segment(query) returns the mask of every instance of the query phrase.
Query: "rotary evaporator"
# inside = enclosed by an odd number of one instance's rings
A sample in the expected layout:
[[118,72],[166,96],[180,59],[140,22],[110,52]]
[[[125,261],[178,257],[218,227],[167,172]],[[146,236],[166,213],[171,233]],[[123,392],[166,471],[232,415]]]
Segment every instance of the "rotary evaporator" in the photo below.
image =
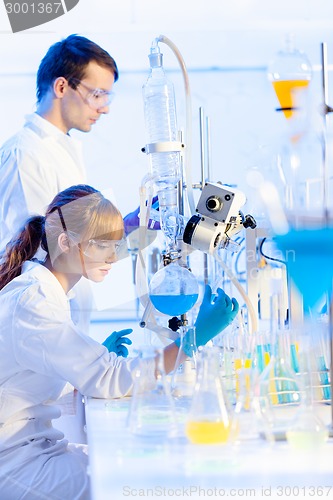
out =
[[[195,338],[191,335],[192,356],[187,354],[187,360],[176,361],[171,382],[172,394],[176,400],[178,409],[188,408],[186,402],[192,401],[194,407],[187,429],[191,442],[224,442],[228,440],[231,427],[227,417],[230,412],[226,405],[215,409],[207,403],[211,394],[214,403],[218,400],[231,402],[235,407],[235,433],[240,441],[249,436],[249,421],[253,422],[253,435],[264,437],[268,440],[286,439],[307,445],[318,438],[316,419],[308,418],[313,409],[306,402],[313,399],[313,377],[319,377],[316,390],[318,401],[329,401],[332,388],[332,379],[328,379],[327,364],[315,339],[316,351],[309,349],[303,335],[298,337],[298,330],[292,331],[294,310],[290,299],[292,295],[288,289],[288,309],[292,316],[285,320],[284,281],[290,282],[290,276],[297,277],[293,267],[287,266],[288,280],[282,272],[274,281],[270,275],[271,290],[268,286],[261,292],[268,302],[269,324],[267,332],[259,331],[258,319],[264,324],[260,300],[258,255],[261,260],[267,257],[262,251],[262,242],[273,235],[279,247],[283,248],[283,237],[292,235],[289,215],[299,211],[297,201],[303,185],[296,174],[303,173],[301,167],[290,176],[285,168],[284,205],[274,184],[262,181],[257,188],[266,208],[271,228],[256,228],[256,222],[252,216],[243,214],[242,209],[246,202],[245,194],[229,185],[213,181],[206,163],[201,159],[201,182],[193,184],[191,167],[192,117],[189,81],[184,61],[175,45],[162,35],[153,40],[149,55],[150,73],[143,87],[144,108],[147,142],[142,150],[149,157],[150,171],[142,181],[140,189],[140,218],[139,247],[136,270],[137,293],[144,309],[140,326],[156,334],[163,344],[181,338],[180,347],[184,347],[182,340],[195,323],[195,314],[200,295],[200,286],[210,283],[214,295],[219,287],[234,286],[246,307],[239,319],[238,331],[223,334],[223,386],[228,392],[228,396],[215,397],[221,392],[211,377],[213,362],[200,364],[205,358],[204,350],[195,360]],[[289,149],[291,158],[296,158],[297,149],[303,140],[303,107],[310,78],[309,67],[301,53],[288,48],[269,65],[269,77],[275,91],[279,106],[277,110],[289,125]],[[163,56],[160,49],[162,43],[168,45],[177,57],[184,77],[186,120],[184,131],[178,128],[174,88],[163,69]],[[154,196],[158,196],[160,221],[164,243],[160,259],[152,274],[147,269],[148,250],[145,246],[147,228],[153,215],[152,202]],[[246,240],[246,291],[223,257],[238,253],[243,240]],[[310,257],[312,246],[307,238],[306,244],[301,246],[296,263],[300,266],[302,279],[306,279],[302,257]],[[203,385],[193,384],[193,372],[198,371],[197,366],[204,372]],[[193,267],[192,260],[195,250],[202,258],[202,268]],[[323,185],[327,184],[327,166],[323,147]],[[289,409],[286,422],[279,419],[287,405]],[[306,304],[306,287],[302,285],[299,289]],[[194,189],[200,190],[197,203],[194,202]],[[326,232],[328,210],[324,209],[324,218]],[[326,208],[327,192],[325,188],[322,198]],[[319,361],[321,365],[310,369],[310,363]],[[201,148],[203,151],[203,128],[201,119]],[[247,234],[242,240],[237,236],[245,229]],[[205,409],[203,415],[198,416],[198,407]],[[253,259],[247,257],[249,250],[253,251]],[[320,284],[320,293],[328,286]],[[214,428],[217,421],[219,425],[220,433]],[[257,246],[256,238],[261,238],[261,244]],[[217,371],[221,368],[217,359]],[[208,357],[214,351],[207,351]],[[308,399],[304,394],[311,393]]]
[[[154,331],[161,338],[174,339],[178,337],[177,330],[182,326],[189,324],[187,314],[197,303],[199,295],[199,286],[198,279],[190,269],[189,256],[196,249],[213,258],[218,265],[220,274],[226,273],[241,295],[248,308],[252,329],[256,329],[256,320],[253,308],[244,289],[221,258],[221,250],[237,251],[239,245],[231,238],[245,228],[254,228],[257,224],[251,215],[244,216],[240,209],[246,202],[245,196],[241,191],[220,183],[213,183],[203,175],[199,188],[201,192],[197,206],[194,202],[193,187],[191,165],[191,125],[192,117],[189,79],[184,61],[176,46],[166,36],[162,35],[153,40],[149,55],[150,73],[143,87],[144,112],[146,128],[147,143],[142,150],[148,157],[151,171],[143,178],[140,190],[140,249],[144,248],[145,234],[151,214],[152,199],[154,195],[158,197],[160,223],[165,242],[158,271],[148,280],[144,251],[139,250],[136,273],[137,292],[145,309],[139,326]],[[163,66],[163,55],[160,49],[161,42],[168,45],[178,59],[184,79],[186,111],[186,121],[185,130],[178,129],[174,86],[167,76]],[[168,327],[162,326],[155,319],[159,313],[169,316]],[[215,290],[219,284],[219,276],[206,276],[204,282],[215,281]]]

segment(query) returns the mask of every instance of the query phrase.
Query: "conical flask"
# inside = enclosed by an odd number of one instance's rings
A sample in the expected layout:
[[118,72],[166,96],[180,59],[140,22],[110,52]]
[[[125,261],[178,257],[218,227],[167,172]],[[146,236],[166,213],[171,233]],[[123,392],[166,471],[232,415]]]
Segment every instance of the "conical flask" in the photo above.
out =
[[164,369],[163,354],[163,350],[150,345],[141,347],[139,354],[140,363],[135,375],[133,394],[129,410],[127,423],[131,433],[142,436],[164,438],[173,437],[176,432],[176,419],[174,403],[170,391],[170,387],[166,380]]
[[[300,406],[286,433],[287,441],[293,449],[301,451],[306,450],[314,450],[319,448],[327,441],[329,433],[328,429],[324,423],[316,413],[316,406],[314,402],[315,395],[313,389],[313,384],[312,375],[318,373],[312,371],[312,361],[313,356],[317,357],[316,350],[316,345],[318,341],[314,336],[312,331],[303,331],[300,337],[301,343],[303,340],[303,351],[301,346],[299,354],[300,361],[301,379],[302,397]],[[316,337],[321,334],[316,328]],[[315,322],[311,325],[315,328]]]
[[320,418],[315,412],[314,406],[311,403],[303,402],[290,426],[286,433],[287,440],[293,449],[300,450],[313,450],[319,448],[327,441],[329,434],[328,428],[326,426]]
[[198,370],[197,379],[185,431],[188,438],[192,443],[201,444],[207,444],[224,443],[229,439],[230,425],[230,416],[227,397],[225,393],[220,375],[219,358],[220,348],[213,346],[207,346],[199,349],[198,362]]
[[171,383],[171,388],[172,396],[176,399],[178,403],[183,403],[188,406],[193,396],[196,379],[196,367],[197,349],[195,335],[195,326],[182,326],[180,329],[180,344],[177,358],[175,363],[175,367],[172,374]]

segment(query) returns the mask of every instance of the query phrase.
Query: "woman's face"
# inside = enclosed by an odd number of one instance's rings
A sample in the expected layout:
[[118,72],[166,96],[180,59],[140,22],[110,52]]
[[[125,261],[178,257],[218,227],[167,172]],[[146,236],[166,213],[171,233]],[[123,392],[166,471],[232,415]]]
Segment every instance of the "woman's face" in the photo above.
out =
[[121,242],[114,240],[106,240],[90,239],[89,241],[78,244],[82,269],[82,275],[88,279],[95,282],[102,282],[110,270],[112,265],[117,260],[118,248]]

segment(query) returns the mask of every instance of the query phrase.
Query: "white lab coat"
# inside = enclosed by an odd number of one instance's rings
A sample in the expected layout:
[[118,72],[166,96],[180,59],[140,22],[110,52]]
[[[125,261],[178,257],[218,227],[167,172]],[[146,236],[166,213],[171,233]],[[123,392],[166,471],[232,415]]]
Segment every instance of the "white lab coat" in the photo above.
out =
[[[83,159],[81,142],[64,133],[58,128],[37,114],[27,115],[24,127],[10,139],[4,143],[0,150],[0,253],[12,237],[22,226],[30,215],[44,215],[47,207],[56,195],[61,191],[73,185],[81,184],[86,182],[86,177]],[[71,306],[73,320],[78,324],[81,329],[88,333],[92,303],[92,294],[90,284],[83,278],[75,289]],[[37,255],[41,258],[45,257],[45,252],[40,249]]]
[[[5,484],[12,489],[17,484],[19,488],[27,487],[30,492],[30,484],[23,486],[16,481],[32,481],[38,468],[46,475],[47,469],[43,464],[52,467],[49,457],[54,455],[61,461],[47,477],[49,491],[63,480],[62,473],[66,474],[67,461],[73,462],[73,455],[67,448],[67,441],[63,440],[64,435],[52,426],[51,420],[58,417],[60,413],[54,403],[68,381],[83,394],[101,398],[118,397],[130,394],[133,382],[132,375],[138,363],[138,358],[125,359],[107,351],[105,347],[78,330],[71,318],[69,300],[60,284],[51,272],[39,263],[30,261],[24,264],[22,274],[9,283],[0,293],[0,493],[1,499],[12,500],[15,496],[6,496]],[[64,483],[59,493],[47,497],[65,499],[86,498],[83,493],[69,493]],[[32,494],[26,498],[41,498]],[[77,489],[85,483],[77,482]],[[87,480],[82,468],[81,473]],[[10,489],[8,491],[22,491]]]
[[83,163],[82,148],[81,142],[65,134],[52,124],[35,113],[26,117],[26,122],[23,128],[3,145],[0,150],[0,250],[4,248],[6,244],[30,215],[44,215],[46,208],[57,193],[73,185],[87,182]]

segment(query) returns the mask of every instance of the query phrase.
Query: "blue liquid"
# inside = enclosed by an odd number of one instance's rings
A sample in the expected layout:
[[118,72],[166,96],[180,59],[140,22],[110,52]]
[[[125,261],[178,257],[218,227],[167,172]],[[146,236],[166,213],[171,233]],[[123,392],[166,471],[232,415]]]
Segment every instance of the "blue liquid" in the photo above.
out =
[[284,235],[276,237],[276,242],[280,249],[284,252],[287,265],[287,269],[290,276],[303,297],[303,301],[304,309],[312,308],[323,296],[326,292],[330,292],[332,287],[333,271],[333,228],[323,228],[321,229],[311,229],[293,230]]
[[173,316],[178,316],[185,313],[191,309],[196,302],[198,298],[198,294],[181,294],[179,295],[150,295],[151,301],[156,309],[161,312],[168,315]]

